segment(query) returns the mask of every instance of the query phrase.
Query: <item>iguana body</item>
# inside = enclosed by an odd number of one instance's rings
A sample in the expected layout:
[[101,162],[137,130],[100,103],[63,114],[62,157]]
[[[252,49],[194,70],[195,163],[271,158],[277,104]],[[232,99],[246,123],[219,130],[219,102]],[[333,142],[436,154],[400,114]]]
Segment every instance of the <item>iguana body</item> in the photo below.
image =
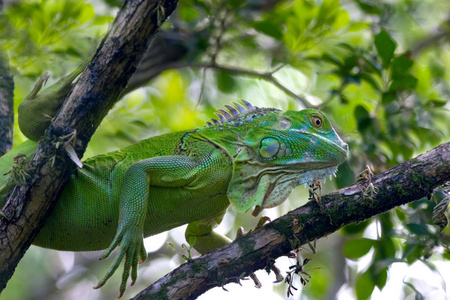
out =
[[[60,250],[81,251],[95,250],[108,248],[102,257],[107,257],[120,243],[120,251],[108,274],[100,282],[98,286],[102,286],[117,268],[121,260],[125,258],[124,274],[120,290],[122,295],[131,270],[131,279],[135,281],[138,261],[147,258],[142,238],[188,223],[186,237],[196,236],[195,248],[202,254],[231,242],[227,238],[213,232],[213,228],[218,224],[230,203],[241,213],[254,206],[261,209],[278,205],[285,200],[295,186],[334,174],[336,167],[346,159],[347,145],[339,138],[324,115],[313,109],[286,112],[269,108],[255,108],[249,103],[244,101],[244,106],[235,103],[236,108],[228,106],[230,113],[222,110],[218,121],[213,119],[206,127],[154,137],[140,142],[122,150],[90,158],[84,162],[84,167],[71,176],[51,215],[34,241],[36,245]],[[14,150],[0,159],[0,175],[11,169],[13,155],[17,153],[31,154],[37,145],[33,141],[18,151]],[[0,182],[0,190],[6,191],[11,185],[5,176]]]

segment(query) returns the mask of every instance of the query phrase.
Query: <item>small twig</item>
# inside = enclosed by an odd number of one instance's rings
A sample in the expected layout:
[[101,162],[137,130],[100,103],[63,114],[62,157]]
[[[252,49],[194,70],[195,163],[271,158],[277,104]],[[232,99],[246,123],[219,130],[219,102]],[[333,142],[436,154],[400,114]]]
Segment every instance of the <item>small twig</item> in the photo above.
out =
[[202,80],[201,87],[198,99],[194,109],[194,112],[198,110],[197,109],[199,105],[200,104],[203,97],[205,86],[206,80],[206,76],[207,68],[204,68],[202,74]]
[[274,68],[274,69],[269,73],[273,75],[274,74],[280,70],[288,64],[286,63],[281,63],[281,64]]
[[224,33],[225,35],[226,29],[226,20],[228,13],[228,11],[226,7],[222,17],[220,18],[218,32],[215,38],[214,46],[213,51],[211,55],[211,65],[216,65],[217,61],[217,56],[220,51],[222,46],[221,44]]
[[[418,42],[412,47],[411,48],[411,54],[414,58],[416,56],[425,49],[438,43],[445,40],[450,41],[450,28],[441,29],[442,29],[436,31],[436,32],[429,34],[423,39]],[[450,17],[440,24],[447,24],[443,26],[449,26],[450,22]]]
[[[226,7],[223,15],[220,19],[218,32],[215,38],[213,50],[211,54],[210,61],[211,66],[216,66],[217,64],[216,59],[217,61],[217,56],[220,51],[222,46],[221,45],[222,38],[225,33],[226,29],[226,20],[228,13],[228,11]],[[201,101],[203,97],[206,80],[206,73],[208,68],[207,67],[203,69],[202,76],[202,81],[201,88],[197,102],[195,106],[194,110],[195,112],[197,108],[201,102]]]
[[302,95],[297,94],[292,91],[281,83],[272,75],[276,71],[266,72],[260,72],[242,68],[225,66],[216,64],[200,63],[191,64],[187,63],[180,63],[182,64],[172,66],[175,69],[179,69],[188,67],[193,68],[215,69],[231,73],[238,75],[243,75],[245,76],[258,78],[267,81],[286,93],[288,95],[299,101],[304,107],[309,107],[314,108],[317,106],[312,104]]

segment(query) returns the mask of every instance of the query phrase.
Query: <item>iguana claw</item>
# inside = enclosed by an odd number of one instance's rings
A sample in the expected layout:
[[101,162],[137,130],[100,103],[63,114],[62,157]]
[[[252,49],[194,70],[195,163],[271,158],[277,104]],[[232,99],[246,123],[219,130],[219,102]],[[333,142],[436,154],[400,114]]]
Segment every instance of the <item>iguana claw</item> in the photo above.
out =
[[102,287],[117,270],[122,260],[125,259],[121,282],[119,292],[119,298],[124,294],[128,278],[131,271],[131,287],[136,282],[137,276],[137,264],[146,260],[147,256],[143,242],[143,237],[141,232],[135,228],[134,230],[130,228],[119,228],[115,238],[109,247],[105,251],[100,258],[101,260],[107,258],[116,247],[120,244],[120,250],[111,267],[105,275],[94,288],[96,289]]

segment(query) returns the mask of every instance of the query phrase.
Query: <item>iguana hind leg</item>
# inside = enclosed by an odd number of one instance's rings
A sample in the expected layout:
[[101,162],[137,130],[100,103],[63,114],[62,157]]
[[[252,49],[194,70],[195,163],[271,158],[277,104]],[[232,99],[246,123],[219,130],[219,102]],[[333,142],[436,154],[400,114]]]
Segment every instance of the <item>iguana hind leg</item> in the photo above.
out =
[[43,88],[49,77],[48,73],[43,74],[38,80],[30,93],[23,99],[18,108],[18,123],[22,133],[29,139],[36,141],[38,141],[50,124],[52,119],[56,114],[62,105],[67,95],[71,90],[73,81],[84,71],[91,59],[88,59],[75,69],[73,72],[62,78],[49,87],[43,89]]
[[187,228],[185,233],[185,237],[188,242],[193,239],[196,239],[193,246],[199,253],[204,254],[211,251],[222,247],[232,242],[232,240],[221,234],[214,232],[213,230],[222,220],[225,210],[221,215],[215,218],[193,222],[189,224]]

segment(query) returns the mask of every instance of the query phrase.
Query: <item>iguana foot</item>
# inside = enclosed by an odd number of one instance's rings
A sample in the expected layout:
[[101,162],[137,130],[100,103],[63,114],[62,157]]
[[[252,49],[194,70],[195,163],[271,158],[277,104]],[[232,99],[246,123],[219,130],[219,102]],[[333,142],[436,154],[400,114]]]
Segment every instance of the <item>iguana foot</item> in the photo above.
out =
[[[321,198],[322,184],[320,180],[314,180],[310,185],[309,183],[309,188],[308,193],[309,191],[309,196],[308,200],[316,202],[321,210],[322,212],[323,207],[322,205]],[[318,193],[317,191],[318,189]]]
[[360,188],[363,193],[363,197],[366,199],[371,201],[371,206],[373,206],[373,201],[377,193],[378,193],[379,189],[373,185],[372,180],[373,174],[372,170],[369,165],[366,165],[366,167],[361,173],[356,176],[356,183],[364,183],[365,181],[369,181],[368,182],[367,186],[363,190]]
[[119,228],[119,229],[113,241],[100,258],[101,260],[106,259],[115,248],[120,244],[120,249],[118,254],[111,267],[107,273],[94,288],[95,289],[102,287],[115,272],[124,258],[125,258],[124,267],[119,293],[119,299],[125,293],[127,280],[131,273],[131,286],[134,285],[137,278],[137,267],[138,263],[141,263],[146,260],[147,254],[143,242],[143,238],[142,231],[137,228]]
[[14,185],[24,185],[30,176],[26,171],[27,163],[28,165],[28,160],[25,154],[19,153],[12,159],[14,160],[14,164],[11,168],[7,173],[3,174],[4,175],[10,174],[10,179]]

